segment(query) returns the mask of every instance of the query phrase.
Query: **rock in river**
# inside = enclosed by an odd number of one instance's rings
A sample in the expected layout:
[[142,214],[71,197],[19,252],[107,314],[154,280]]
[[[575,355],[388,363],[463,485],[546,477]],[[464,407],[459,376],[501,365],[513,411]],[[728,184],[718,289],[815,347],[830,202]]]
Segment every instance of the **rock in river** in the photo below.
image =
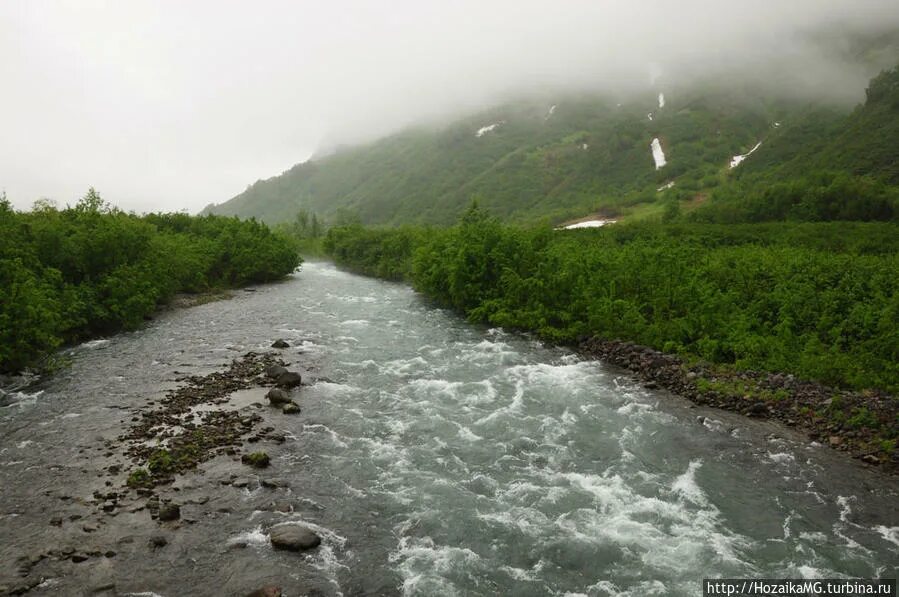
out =
[[287,371],[279,376],[277,379],[277,386],[284,388],[292,388],[300,385],[302,381],[301,375],[299,373]]
[[288,348],[290,345],[286,341],[282,339],[277,339],[271,346],[272,348],[281,349]]
[[282,597],[282,589],[279,587],[271,585],[267,585],[253,591],[245,596],[248,597]]
[[290,401],[282,406],[282,412],[285,414],[297,414],[301,412],[299,405],[292,401]]
[[265,370],[265,374],[268,378],[276,379],[283,374],[287,373],[287,369],[281,365],[273,364],[268,366]]
[[272,405],[286,404],[291,402],[288,392],[283,389],[279,388],[272,388],[267,394],[266,396]]
[[274,548],[292,551],[298,551],[311,549],[317,547],[321,542],[320,537],[315,533],[309,529],[298,525],[290,524],[281,524],[272,528],[270,532],[270,540]]
[[180,506],[176,504],[166,504],[161,506],[159,512],[158,517],[160,521],[171,521],[179,519],[181,515]]

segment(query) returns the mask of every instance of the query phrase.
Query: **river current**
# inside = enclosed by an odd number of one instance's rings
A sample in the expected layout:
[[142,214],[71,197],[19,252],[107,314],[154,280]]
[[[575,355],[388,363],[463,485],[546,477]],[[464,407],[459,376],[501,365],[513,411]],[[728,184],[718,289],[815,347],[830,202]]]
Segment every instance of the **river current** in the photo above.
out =
[[[116,546],[118,554],[101,564],[121,595],[241,594],[267,581],[282,585],[286,594],[517,595],[700,595],[702,577],[896,577],[899,572],[899,484],[821,446],[798,440],[783,428],[692,405],[675,396],[646,388],[624,371],[524,337],[473,325],[432,305],[405,286],[355,276],[321,263],[308,263],[288,281],[237,293],[234,299],[163,314],[141,330],[69,349],[70,365],[0,409],[0,554],[7,563],[28,552],[79,539],[79,527],[47,525],[54,512],[99,487],[100,440],[115,438],[139,407],[173,386],[179,374],[212,372],[250,350],[266,350],[276,337],[292,344],[285,353],[312,383],[299,391],[300,415],[275,421],[291,440],[272,449],[271,471],[291,488],[273,497],[273,490],[250,483],[240,489],[217,481],[241,466],[222,458],[178,482],[189,524],[173,533],[168,547],[148,553],[142,533],[153,531],[144,512],[110,518],[90,539]],[[306,556],[271,550],[264,532],[267,524],[286,520],[310,526],[323,537],[322,547]],[[71,573],[59,568],[31,594],[70,594],[96,580],[97,571]],[[292,512],[273,511],[265,505],[282,498],[293,501]]]

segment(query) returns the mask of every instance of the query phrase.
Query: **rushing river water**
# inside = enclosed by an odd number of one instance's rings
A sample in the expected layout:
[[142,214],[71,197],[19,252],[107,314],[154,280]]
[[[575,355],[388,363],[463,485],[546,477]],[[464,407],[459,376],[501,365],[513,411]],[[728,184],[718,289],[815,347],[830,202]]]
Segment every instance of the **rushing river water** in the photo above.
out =
[[[0,410],[0,554],[8,569],[19,556],[59,545],[93,543],[102,551],[112,546],[117,555],[87,562],[88,567],[47,567],[46,578],[31,594],[78,594],[94,585],[122,594],[195,595],[242,594],[268,581],[282,585],[286,594],[527,595],[698,595],[703,577],[896,577],[899,563],[898,484],[821,447],[798,442],[781,428],[690,405],[676,397],[645,389],[625,372],[522,337],[472,325],[430,305],[406,287],[346,274],[324,264],[310,263],[288,281],[239,294],[233,299],[164,314],[140,331],[82,345],[69,351],[72,365]],[[208,373],[250,350],[264,350],[278,336],[292,343],[285,355],[317,382],[300,390],[301,416],[271,419],[292,438],[281,446],[266,446],[274,461],[266,475],[281,478],[291,489],[257,488],[253,474],[244,488],[220,480],[246,469],[222,457],[175,484],[187,524],[169,533],[169,545],[150,551],[145,542],[155,525],[144,511],[71,519],[94,489],[104,487],[100,469],[110,455],[101,441],[114,438],[148,400],[158,399],[181,373]],[[286,520],[302,521],[323,536],[323,546],[307,556],[271,550],[264,534],[265,525]],[[85,534],[81,523],[97,518],[101,529]],[[291,500],[293,512],[279,512],[271,503]],[[57,512],[65,519],[61,526],[47,523]]]

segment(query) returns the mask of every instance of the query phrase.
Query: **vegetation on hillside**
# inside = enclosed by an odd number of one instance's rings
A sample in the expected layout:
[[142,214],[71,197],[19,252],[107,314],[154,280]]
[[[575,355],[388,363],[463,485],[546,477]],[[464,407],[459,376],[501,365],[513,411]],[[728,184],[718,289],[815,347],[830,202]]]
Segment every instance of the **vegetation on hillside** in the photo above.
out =
[[262,223],[215,216],[193,217],[183,214],[153,214],[142,216],[125,213],[107,205],[93,189],[73,207],[60,210],[46,202],[39,202],[31,212],[16,212],[5,198],[0,196],[0,371],[13,372],[38,363],[60,345],[139,326],[147,315],[177,292],[195,292],[276,280],[293,271],[301,263],[294,246],[285,236],[273,233]]

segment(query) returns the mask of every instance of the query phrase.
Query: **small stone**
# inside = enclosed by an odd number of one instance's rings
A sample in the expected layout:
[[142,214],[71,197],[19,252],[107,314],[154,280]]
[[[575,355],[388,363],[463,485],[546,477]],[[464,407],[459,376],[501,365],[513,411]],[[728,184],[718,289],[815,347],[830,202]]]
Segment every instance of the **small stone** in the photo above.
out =
[[291,402],[284,404],[281,411],[285,414],[299,414],[301,411],[300,407],[295,402],[291,401]]
[[112,550],[107,550],[103,555],[107,558],[111,558],[116,556],[117,554],[118,553]]
[[271,585],[267,585],[253,591],[247,594],[246,597],[282,597],[282,589],[279,587]]
[[244,488],[248,486],[250,482],[250,480],[246,478],[238,478],[231,483],[232,486],[239,488]]
[[116,503],[112,501],[107,501],[103,503],[101,507],[104,512],[112,512],[116,507]]
[[880,459],[876,456],[872,454],[867,454],[861,457],[862,461],[872,465],[880,465]]
[[300,385],[302,381],[302,378],[300,374],[295,372],[287,371],[279,376],[277,379],[277,386],[284,388],[292,388]]
[[87,523],[82,526],[82,530],[87,533],[96,532],[99,528],[100,527],[96,524],[91,523]]
[[843,440],[844,439],[839,436],[833,435],[828,438],[828,441],[831,446],[835,447],[839,446],[843,444]]
[[78,563],[86,561],[88,558],[88,556],[84,554],[77,553],[72,555],[71,556],[70,558],[73,563]]
[[282,339],[277,339],[271,346],[272,348],[281,349],[287,348],[291,345],[287,342]]
[[288,483],[282,479],[267,478],[261,480],[261,486],[272,489],[282,487],[287,487]]
[[61,517],[52,517],[49,522],[53,526],[61,526],[63,521]]
[[272,388],[266,395],[266,397],[272,405],[276,405],[285,404],[291,402],[288,392],[283,389],[279,388]]
[[649,389],[656,389],[660,386],[657,382],[653,381],[649,381],[644,384],[644,388]]
[[181,515],[180,506],[176,504],[167,504],[160,507],[158,517],[160,521],[171,521],[179,519]]
[[163,547],[168,544],[166,537],[162,535],[154,535],[150,537],[149,542],[150,546],[155,548],[159,548]]
[[291,551],[299,551],[311,549],[320,545],[321,541],[319,536],[309,529],[298,525],[290,524],[282,524],[272,528],[270,532],[270,538],[272,545],[275,549],[279,549]]

